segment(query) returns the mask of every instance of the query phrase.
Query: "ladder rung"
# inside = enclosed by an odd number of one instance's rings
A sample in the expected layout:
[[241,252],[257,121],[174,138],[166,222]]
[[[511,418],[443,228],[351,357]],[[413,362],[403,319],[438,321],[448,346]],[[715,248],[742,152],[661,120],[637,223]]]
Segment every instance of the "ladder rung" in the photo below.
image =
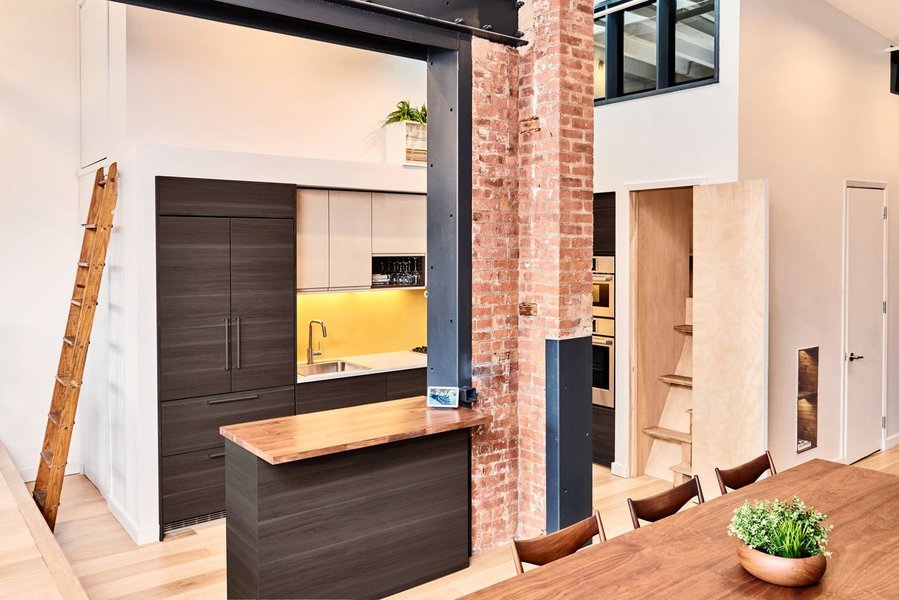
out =
[[97,181],[96,184],[100,187],[105,187],[107,183],[108,179],[105,177],[102,179]]
[[45,450],[40,453],[41,457],[45,464],[49,467],[54,467],[53,461],[54,453],[49,450]]
[[61,412],[55,411],[54,412],[50,412],[48,415],[48,419],[56,425],[59,426],[61,417]]
[[74,346],[75,341],[74,337],[64,336],[63,340],[65,344],[66,344],[70,346]]
[[78,262],[78,267],[81,268],[89,268],[91,263],[82,261],[83,262]]
[[84,229],[89,230],[97,230],[99,225],[95,224],[91,224],[85,223],[87,224],[83,224]]
[[80,299],[76,299],[74,297],[71,301],[71,304],[74,306],[81,307],[83,303],[84,302]]
[[83,289],[87,288],[85,287],[87,286],[83,283],[77,283],[76,286],[76,288]]
[[47,494],[47,490],[43,489],[35,489],[32,494],[33,498],[38,506],[43,512],[44,506],[46,499]]
[[78,387],[78,383],[70,379],[70,376],[66,374],[57,374],[55,378],[58,383],[65,387]]

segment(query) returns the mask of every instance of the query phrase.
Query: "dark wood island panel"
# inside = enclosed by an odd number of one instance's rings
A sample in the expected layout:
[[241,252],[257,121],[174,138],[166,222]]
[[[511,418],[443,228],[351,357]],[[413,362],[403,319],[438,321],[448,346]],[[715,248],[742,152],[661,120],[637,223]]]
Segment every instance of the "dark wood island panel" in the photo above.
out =
[[228,598],[380,598],[467,567],[470,552],[470,429],[488,423],[491,418],[470,409],[446,410],[427,409],[423,396],[224,427],[225,451]]
[[455,431],[275,466],[269,464],[230,442],[226,442],[226,455],[228,598],[381,598],[469,566],[469,430]]

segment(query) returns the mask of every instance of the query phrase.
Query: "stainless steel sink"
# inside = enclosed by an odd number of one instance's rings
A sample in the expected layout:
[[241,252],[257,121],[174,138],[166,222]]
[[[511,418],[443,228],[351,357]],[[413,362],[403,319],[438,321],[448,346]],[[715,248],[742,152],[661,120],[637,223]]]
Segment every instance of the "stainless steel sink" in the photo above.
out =
[[298,376],[306,377],[327,374],[366,371],[371,368],[348,362],[342,361],[330,361],[318,363],[297,365],[297,372]]

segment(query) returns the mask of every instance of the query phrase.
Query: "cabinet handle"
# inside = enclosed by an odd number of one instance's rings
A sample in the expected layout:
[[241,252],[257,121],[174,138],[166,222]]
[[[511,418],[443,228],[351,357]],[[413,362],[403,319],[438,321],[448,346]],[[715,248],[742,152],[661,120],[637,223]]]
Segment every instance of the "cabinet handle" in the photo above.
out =
[[208,456],[209,459],[212,459],[221,458],[225,456],[225,452],[219,452],[215,453],[210,453]]
[[236,369],[241,369],[241,321],[238,316],[236,319]]
[[211,405],[227,403],[258,399],[258,395],[250,395],[244,396],[231,398],[213,399],[207,400],[207,404]]
[[226,317],[224,320],[225,342],[225,361],[224,370],[229,372],[230,368],[230,319]]

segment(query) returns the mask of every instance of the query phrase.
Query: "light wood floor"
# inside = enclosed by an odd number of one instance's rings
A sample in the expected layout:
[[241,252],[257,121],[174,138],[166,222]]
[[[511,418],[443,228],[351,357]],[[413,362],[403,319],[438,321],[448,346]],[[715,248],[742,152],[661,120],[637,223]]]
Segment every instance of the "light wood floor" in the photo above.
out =
[[[189,528],[168,537],[161,543],[139,546],[134,544],[111,514],[99,493],[84,476],[71,476],[66,479],[56,532],[59,543],[90,597],[96,600],[126,598],[207,599],[226,597],[224,520]],[[515,575],[508,544],[473,557],[469,568],[397,595],[393,599],[445,599],[461,596]],[[626,504],[626,497],[643,497],[666,489],[670,484],[647,476],[625,480],[612,476],[606,468],[594,467],[594,505],[601,513],[607,533],[611,538],[631,530]],[[856,465],[899,475],[899,447],[886,452],[873,455]]]

